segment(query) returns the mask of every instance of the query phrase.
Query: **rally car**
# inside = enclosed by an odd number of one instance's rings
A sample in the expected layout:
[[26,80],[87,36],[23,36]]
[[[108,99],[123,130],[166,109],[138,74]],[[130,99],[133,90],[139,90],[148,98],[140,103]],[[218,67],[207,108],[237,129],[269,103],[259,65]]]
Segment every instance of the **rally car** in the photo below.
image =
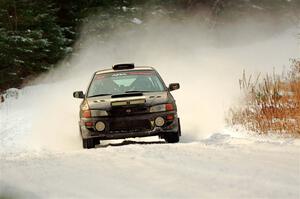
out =
[[173,97],[170,92],[180,88],[179,83],[172,83],[167,87],[158,73],[153,67],[135,67],[134,64],[116,64],[110,69],[102,70],[95,72],[85,94],[81,91],[77,91],[73,93],[73,97],[83,99],[80,108],[80,115],[79,128],[83,144],[83,148],[94,148],[101,140],[112,139],[119,139],[152,136],[159,136],[169,143],[178,143],[181,135],[180,121],[177,112],[177,108]]

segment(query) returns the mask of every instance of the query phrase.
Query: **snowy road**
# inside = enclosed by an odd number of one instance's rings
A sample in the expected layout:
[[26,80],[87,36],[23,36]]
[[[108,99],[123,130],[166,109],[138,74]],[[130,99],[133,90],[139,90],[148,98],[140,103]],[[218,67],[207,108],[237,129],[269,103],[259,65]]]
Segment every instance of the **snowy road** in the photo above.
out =
[[[0,109],[0,196],[12,196],[12,198],[113,198],[290,198],[300,199],[300,140],[293,138],[282,138],[274,136],[256,136],[225,129],[205,134],[200,130],[191,130],[192,124],[197,127],[197,123],[188,112],[182,112],[183,129],[181,143],[175,144],[166,144],[155,137],[140,139],[134,139],[102,142],[96,149],[83,150],[78,135],[77,117],[78,103],[70,103],[69,96],[65,95],[65,90],[45,95],[47,88],[54,90],[65,83],[30,87],[23,89],[21,97],[17,100],[7,101]],[[63,114],[56,114],[58,110],[64,110]],[[59,95],[59,99],[54,98]]]
[[[0,104],[0,198],[7,196],[14,198],[92,198],[248,198],[261,198],[300,199],[300,140],[293,138],[280,138],[272,136],[252,136],[241,132],[237,133],[224,128],[224,113],[227,106],[236,101],[238,90],[238,80],[244,68],[251,73],[273,71],[274,66],[282,67],[292,57],[297,57],[299,50],[296,34],[288,32],[263,41],[255,42],[245,46],[237,46],[225,48],[207,47],[201,42],[207,38],[199,38],[199,34],[192,35],[178,31],[180,38],[187,38],[178,44],[175,36],[166,41],[166,36],[159,40],[145,37],[137,38],[131,43],[143,43],[148,40],[153,48],[147,49],[142,45],[130,51],[128,47],[132,40],[122,39],[126,43],[122,45],[113,40],[111,44],[119,44],[117,49],[114,45],[101,47],[93,46],[83,52],[68,65],[73,67],[61,67],[44,76],[32,86],[25,87],[17,100],[7,100],[4,104]],[[134,60],[142,64],[155,65],[167,83],[178,81],[182,86],[181,90],[174,92],[182,123],[182,141],[177,144],[163,144],[155,138],[137,139],[133,141],[105,141],[97,149],[82,150],[77,126],[79,101],[72,98],[72,92],[78,89],[84,90],[93,72],[112,63],[124,62],[124,60]],[[156,45],[152,45],[154,40],[161,44],[159,52]],[[160,34],[164,31],[156,31]]]
[[129,141],[112,145],[104,145],[94,150],[77,150],[66,152],[52,152],[44,151],[3,155],[0,160],[1,170],[0,182],[2,194],[13,194],[18,198],[124,198],[264,198],[300,198],[300,142],[293,139],[247,138],[234,138],[227,134],[214,134],[210,138],[190,143],[170,144],[148,141],[152,138],[139,142]]

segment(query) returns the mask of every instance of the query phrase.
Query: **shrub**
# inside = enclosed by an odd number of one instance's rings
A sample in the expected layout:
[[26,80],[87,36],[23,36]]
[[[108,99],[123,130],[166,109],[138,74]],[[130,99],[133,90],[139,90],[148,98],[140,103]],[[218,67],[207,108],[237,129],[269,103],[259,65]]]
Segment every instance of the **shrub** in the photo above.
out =
[[261,133],[278,133],[291,134],[300,136],[300,60],[292,60],[291,67],[287,73],[282,75],[266,75],[261,81],[259,75],[254,81],[251,75],[248,79],[244,71],[242,79],[239,80],[241,90],[243,91],[243,102],[240,107],[231,108],[227,120],[228,123],[232,125],[242,125],[248,130],[249,130]]

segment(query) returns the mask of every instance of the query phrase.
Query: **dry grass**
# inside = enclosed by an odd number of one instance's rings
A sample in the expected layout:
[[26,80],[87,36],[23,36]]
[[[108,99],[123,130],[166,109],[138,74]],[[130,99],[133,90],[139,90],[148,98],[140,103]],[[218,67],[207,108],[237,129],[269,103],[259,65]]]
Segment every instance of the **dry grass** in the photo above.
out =
[[240,87],[243,92],[243,101],[242,106],[233,108],[230,109],[229,117],[227,118],[227,122],[232,125],[241,125],[249,130],[261,133],[279,133],[290,134],[300,136],[300,60],[292,60],[291,68],[287,74],[283,75],[267,75],[261,80],[260,76],[253,80],[252,76],[246,77],[245,72],[244,72],[243,77],[240,81]]

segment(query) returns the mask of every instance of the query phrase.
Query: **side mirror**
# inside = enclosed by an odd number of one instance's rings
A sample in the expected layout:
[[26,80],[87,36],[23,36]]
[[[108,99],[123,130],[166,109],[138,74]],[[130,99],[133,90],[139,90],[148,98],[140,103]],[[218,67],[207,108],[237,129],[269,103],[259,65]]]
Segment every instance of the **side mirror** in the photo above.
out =
[[178,83],[173,83],[169,84],[169,91],[171,91],[176,90],[180,88],[180,84]]
[[83,92],[81,91],[76,91],[74,92],[73,93],[73,97],[75,98],[79,98],[83,99],[85,96]]

